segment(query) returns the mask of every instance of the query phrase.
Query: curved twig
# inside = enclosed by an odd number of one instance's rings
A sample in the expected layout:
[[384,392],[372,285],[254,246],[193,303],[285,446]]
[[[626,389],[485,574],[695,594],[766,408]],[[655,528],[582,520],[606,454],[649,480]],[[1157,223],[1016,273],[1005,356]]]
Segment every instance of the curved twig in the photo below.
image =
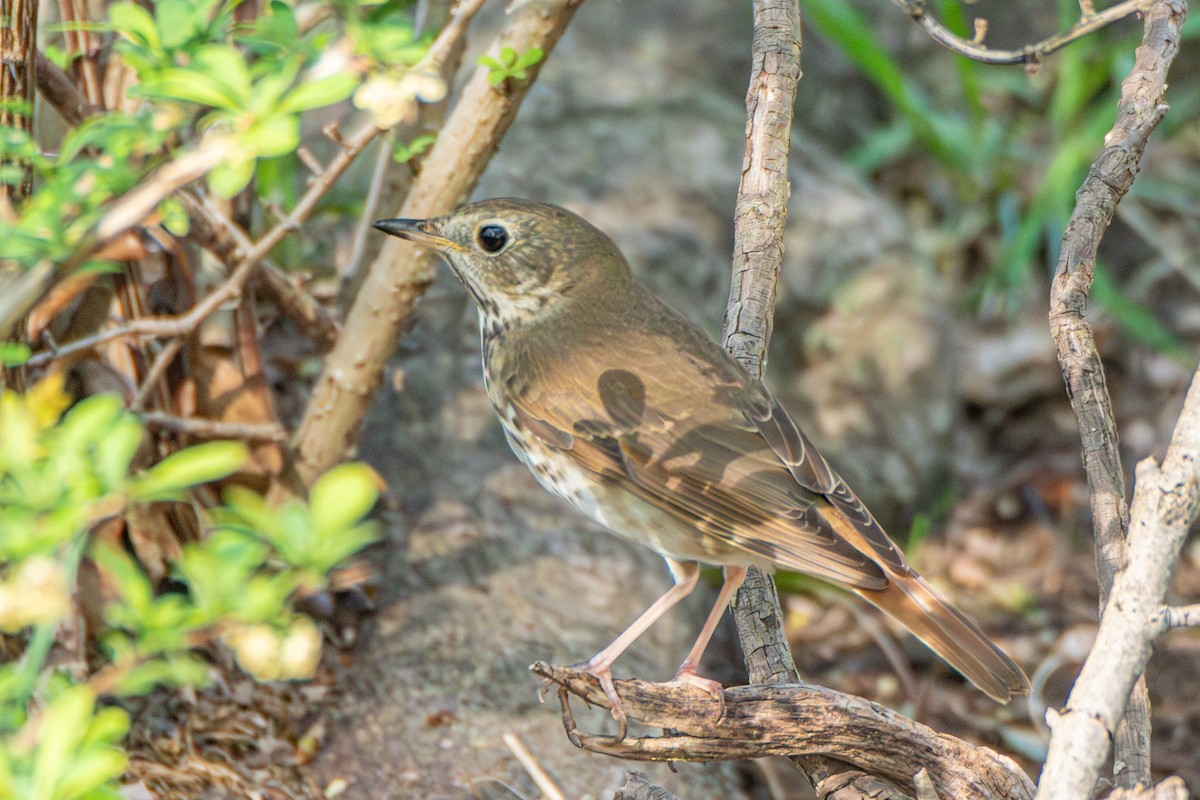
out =
[[1089,3],[1081,3],[1081,16],[1077,23],[1068,30],[1019,49],[995,49],[985,46],[982,42],[986,27],[985,21],[977,20],[975,37],[969,41],[952,32],[929,14],[925,0],[892,0],[901,8],[935,40],[952,51],[978,62],[999,65],[1013,65],[1017,64],[1036,65],[1046,56],[1115,22],[1143,11],[1150,5],[1151,0],[1126,0],[1096,13]]

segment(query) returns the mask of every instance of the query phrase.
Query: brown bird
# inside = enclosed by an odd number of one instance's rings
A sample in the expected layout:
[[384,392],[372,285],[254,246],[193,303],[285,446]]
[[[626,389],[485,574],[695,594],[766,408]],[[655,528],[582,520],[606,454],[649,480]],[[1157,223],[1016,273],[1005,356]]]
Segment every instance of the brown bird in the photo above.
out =
[[430,220],[383,220],[374,227],[442,254],[479,305],[485,384],[512,448],[542,485],[615,534],[653,549],[665,557],[676,583],[583,669],[599,678],[619,722],[625,719],[611,677],[611,664],[639,635],[696,587],[700,562],[724,567],[725,580],[713,609],[675,676],[721,698],[720,684],[697,676],[698,663],[724,609],[751,566],[796,570],[848,588],[895,618],[989,696],[1001,702],[1029,691],[1029,682],[1018,666],[909,567],[897,546],[765,387],[692,322],[660,301],[632,276],[626,260],[608,237],[580,217],[558,207],[511,199],[493,199]]

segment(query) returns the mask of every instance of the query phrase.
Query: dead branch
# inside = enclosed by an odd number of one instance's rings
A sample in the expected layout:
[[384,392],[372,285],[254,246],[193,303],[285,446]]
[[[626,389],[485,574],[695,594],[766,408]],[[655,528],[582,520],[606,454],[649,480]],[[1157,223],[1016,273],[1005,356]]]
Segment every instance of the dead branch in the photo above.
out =
[[[342,459],[358,434],[371,397],[381,380],[384,364],[392,352],[415,303],[434,277],[428,255],[402,239],[388,238],[369,270],[344,323],[343,334],[328,356],[294,440],[295,468],[306,484]],[[464,200],[484,170],[537,74],[538,64],[526,81],[507,81],[493,88],[486,67],[477,69],[463,91],[396,217],[428,217],[449,211]],[[537,46],[549,54],[582,0],[531,0],[515,7],[501,33],[487,51],[495,55],[506,45],[521,53]]]
[[564,719],[573,742],[585,749],[626,759],[660,761],[705,761],[753,758],[769,755],[797,755],[831,757],[915,790],[914,775],[924,767],[940,795],[965,800],[1016,800],[1033,797],[1034,785],[1009,758],[937,732],[867,700],[815,686],[788,684],[745,686],[725,689],[723,716],[718,702],[692,685],[631,680],[616,682],[628,716],[646,725],[670,731],[659,737],[615,739],[576,732],[566,698],[569,691],[590,704],[607,708],[607,700],[595,677],[572,669],[539,663],[532,670],[562,687]]
[[1117,21],[1141,12],[1150,5],[1151,0],[1125,0],[1096,13],[1090,0],[1080,0],[1080,18],[1069,30],[1018,49],[992,49],[983,44],[987,29],[987,20],[980,18],[976,19],[975,35],[969,40],[956,35],[929,14],[926,0],[892,0],[901,8],[935,40],[952,51],[978,62],[1002,65],[1024,64],[1035,67],[1046,56]]
[[1187,606],[1173,607],[1163,607],[1152,619],[1153,627],[1156,637],[1176,628],[1187,628],[1200,627],[1200,604],[1192,604]]
[[[1186,0],[1168,0],[1151,5],[1145,17],[1145,34],[1131,74],[1123,83],[1117,119],[1079,192],[1063,239],[1050,299],[1050,326],[1072,406],[1078,421],[1094,519],[1103,622],[1115,604],[1107,602],[1116,571],[1126,558],[1125,537],[1128,518],[1115,424],[1102,365],[1084,313],[1100,240],[1119,202],[1134,181],[1147,140],[1167,110],[1163,101],[1168,67],[1178,49],[1179,34],[1186,12]],[[1085,794],[1099,775],[1099,762],[1108,751],[1108,735],[1116,735],[1117,783],[1125,788],[1149,782],[1149,711],[1144,682],[1139,678],[1149,654],[1149,617],[1152,609],[1145,610],[1139,623],[1145,636],[1144,658],[1130,668],[1129,676],[1119,675],[1113,654],[1099,655],[1099,641],[1088,664],[1106,664],[1104,677],[1096,676],[1107,688],[1126,686],[1119,707],[1090,721],[1106,733],[1103,743],[1086,744],[1075,734],[1052,735],[1051,752],[1056,761],[1047,761],[1046,775],[1053,780],[1050,791],[1068,785]],[[1083,717],[1069,706],[1064,719]],[[1094,761],[1096,771],[1089,776],[1087,770]],[[1153,610],[1162,604],[1161,595],[1154,603]]]
[[284,442],[287,437],[286,431],[279,425],[268,423],[241,423],[195,418],[186,418],[159,412],[144,412],[138,415],[149,427],[183,433],[201,439],[233,439],[247,441]]
[[[730,294],[723,325],[725,347],[753,374],[761,376],[771,333],[777,280],[783,253],[782,239],[790,188],[787,170],[795,92],[800,76],[801,24],[799,8],[795,0],[755,0],[751,76],[746,98],[747,116],[745,155],[735,210],[735,243]],[[783,627],[783,615],[773,579],[752,566],[737,594],[733,612],[751,684],[796,684],[800,680]],[[830,798],[872,796],[883,800],[904,798],[903,793],[850,765],[822,753],[792,754],[792,760],[802,769],[821,796]]]
[[642,774],[631,771],[626,774],[626,781],[613,796],[613,800],[680,800],[675,795],[663,788],[652,783]]

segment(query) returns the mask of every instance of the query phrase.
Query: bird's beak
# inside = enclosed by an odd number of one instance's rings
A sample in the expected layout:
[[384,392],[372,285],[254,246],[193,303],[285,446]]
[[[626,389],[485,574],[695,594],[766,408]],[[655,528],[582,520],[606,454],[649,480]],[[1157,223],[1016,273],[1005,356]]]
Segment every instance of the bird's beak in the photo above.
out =
[[430,220],[389,219],[375,222],[374,227],[388,234],[437,250],[455,249],[455,243],[431,230]]

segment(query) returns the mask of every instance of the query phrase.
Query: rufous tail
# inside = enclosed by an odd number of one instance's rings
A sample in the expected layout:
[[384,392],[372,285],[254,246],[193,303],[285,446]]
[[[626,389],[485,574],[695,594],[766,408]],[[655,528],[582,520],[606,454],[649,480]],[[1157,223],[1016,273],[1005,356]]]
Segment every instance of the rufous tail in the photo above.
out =
[[985,693],[999,702],[1006,703],[1015,695],[1027,695],[1030,690],[1029,682],[1022,670],[969,620],[916,574],[900,575],[891,573],[888,588],[881,590],[857,590],[860,595],[894,618]]

